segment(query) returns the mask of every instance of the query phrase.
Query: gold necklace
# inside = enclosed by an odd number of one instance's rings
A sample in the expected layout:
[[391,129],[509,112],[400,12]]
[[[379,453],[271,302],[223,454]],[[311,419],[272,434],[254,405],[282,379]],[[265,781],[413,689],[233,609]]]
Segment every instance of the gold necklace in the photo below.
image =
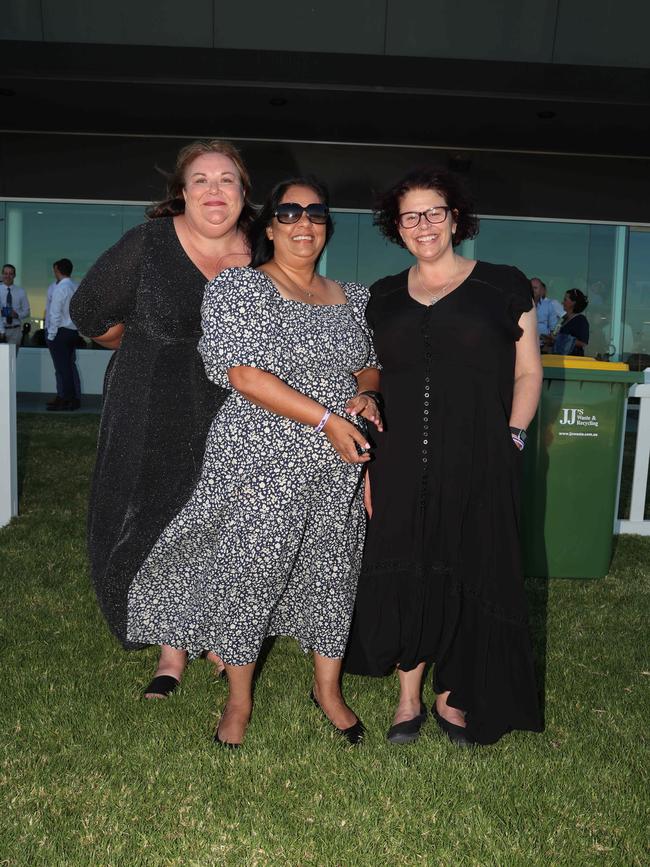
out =
[[457,275],[457,270],[452,276],[450,280],[436,293],[431,292],[424,284],[419,269],[419,263],[417,263],[415,267],[419,284],[421,288],[431,299],[430,306],[435,305],[444,295],[446,291]]
[[[304,288],[295,282],[275,261],[274,266],[281,272],[283,276],[290,284],[310,298],[316,297],[316,293],[310,291]],[[310,286],[313,281],[315,274],[312,274],[312,277],[310,281]]]

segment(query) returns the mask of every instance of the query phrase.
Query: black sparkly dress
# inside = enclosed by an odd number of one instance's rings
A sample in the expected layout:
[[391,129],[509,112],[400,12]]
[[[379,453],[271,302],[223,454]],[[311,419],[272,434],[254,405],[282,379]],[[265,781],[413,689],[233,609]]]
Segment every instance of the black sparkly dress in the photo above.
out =
[[133,579],[165,526],[169,523],[189,497],[199,477],[209,426],[228,393],[207,378],[197,347],[201,334],[200,309],[207,280],[185,253],[177,237],[172,218],[158,218],[129,231],[95,263],[78,288],[71,302],[71,316],[81,333],[91,336],[101,334],[116,323],[125,323],[124,336],[107,369],[104,387],[104,401],[88,516],[88,545],[91,573],[99,604],[110,628],[127,650],[144,646],[126,638],[127,594]]
[[448,703],[466,711],[468,734],[480,743],[493,743],[511,729],[541,730],[541,725],[521,570],[518,530],[519,490],[522,456],[511,440],[509,421],[513,392],[516,341],[521,334],[517,319],[533,305],[529,281],[515,268],[478,262],[467,279],[433,307],[420,305],[407,293],[408,270],[376,282],[366,312],[382,367],[381,386],[385,401],[386,430],[377,436],[376,460],[370,466],[373,512],[369,525],[346,668],[351,673],[382,676],[399,667],[408,671],[422,662],[435,663],[434,686],[436,692],[451,690]]

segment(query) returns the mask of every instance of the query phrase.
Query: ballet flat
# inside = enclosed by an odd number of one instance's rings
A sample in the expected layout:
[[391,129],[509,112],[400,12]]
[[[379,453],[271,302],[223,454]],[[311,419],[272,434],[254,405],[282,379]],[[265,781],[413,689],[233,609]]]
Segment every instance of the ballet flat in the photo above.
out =
[[469,747],[475,745],[474,741],[468,736],[464,727],[458,726],[444,719],[438,712],[434,703],[432,710],[432,714],[442,732],[448,737],[451,742],[460,747]]
[[338,728],[327,716],[317,700],[312,689],[309,696],[314,705],[320,710],[322,714],[335,731],[349,742],[350,745],[357,746],[363,739],[365,732],[365,728],[361,720],[357,718],[357,722],[348,728],[343,730]]
[[421,729],[427,718],[427,709],[421,702],[420,713],[413,718],[391,726],[387,734],[388,741],[394,744],[405,744],[414,742],[419,738]]

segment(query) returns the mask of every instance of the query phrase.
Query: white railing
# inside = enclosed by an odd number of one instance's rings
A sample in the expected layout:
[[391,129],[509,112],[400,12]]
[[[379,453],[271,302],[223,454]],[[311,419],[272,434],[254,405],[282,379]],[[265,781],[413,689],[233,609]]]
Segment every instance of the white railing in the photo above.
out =
[[633,385],[629,391],[628,398],[639,398],[639,412],[633,474],[632,490],[629,519],[615,519],[615,533],[622,534],[636,534],[650,536],[650,520],[644,520],[645,507],[648,484],[648,475],[650,459],[650,367],[644,371],[644,383]]
[[18,513],[17,450],[16,410],[16,355],[14,346],[9,344],[0,344],[0,527],[8,524]]

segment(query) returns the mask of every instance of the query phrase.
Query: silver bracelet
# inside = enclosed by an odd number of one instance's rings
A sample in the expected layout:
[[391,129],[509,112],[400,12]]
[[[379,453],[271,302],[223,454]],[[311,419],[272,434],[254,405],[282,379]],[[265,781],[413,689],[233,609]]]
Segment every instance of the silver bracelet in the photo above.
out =
[[332,410],[327,409],[326,410],[318,425],[314,426],[314,430],[317,434],[322,431],[325,425],[332,414]]

